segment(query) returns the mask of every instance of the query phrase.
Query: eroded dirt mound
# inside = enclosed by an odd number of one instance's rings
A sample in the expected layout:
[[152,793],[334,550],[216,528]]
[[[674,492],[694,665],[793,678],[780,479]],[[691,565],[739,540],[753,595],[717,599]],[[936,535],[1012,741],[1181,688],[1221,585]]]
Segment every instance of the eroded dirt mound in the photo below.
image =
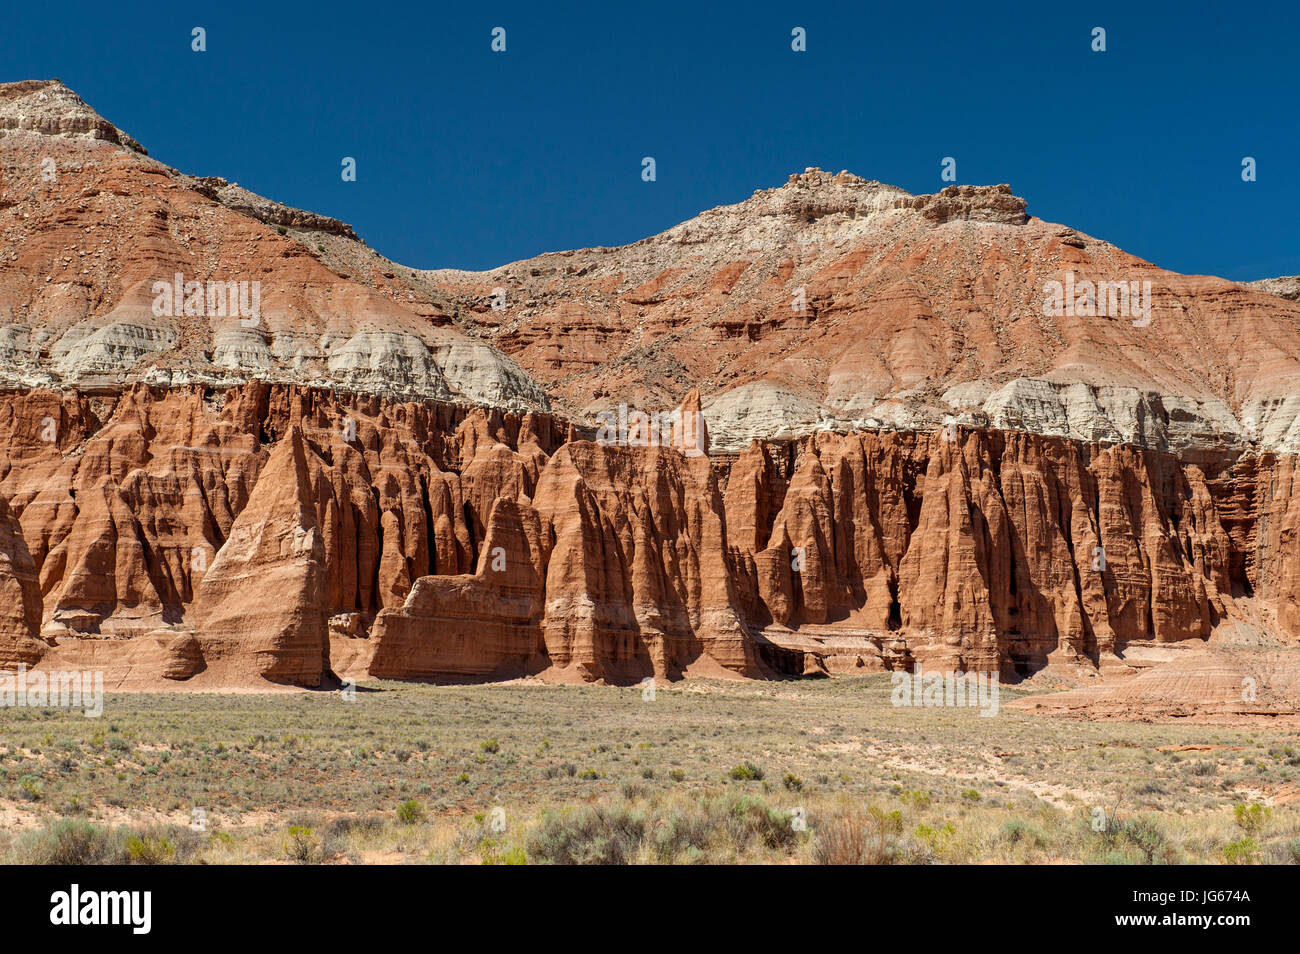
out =
[[1185,719],[1234,723],[1257,722],[1300,725],[1300,666],[1295,649],[1287,650],[1203,648],[1190,646],[1156,653],[1134,653],[1142,667],[1127,675],[1114,674],[1101,683],[1057,693],[1027,697],[1007,704],[1008,709],[1092,720],[1160,720]]

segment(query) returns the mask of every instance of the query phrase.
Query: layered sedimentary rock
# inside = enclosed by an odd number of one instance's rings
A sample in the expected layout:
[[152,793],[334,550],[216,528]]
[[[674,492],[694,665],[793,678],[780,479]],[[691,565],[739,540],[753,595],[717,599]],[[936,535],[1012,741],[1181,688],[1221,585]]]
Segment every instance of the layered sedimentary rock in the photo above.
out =
[[515,675],[547,667],[541,629],[546,551],[538,513],[527,503],[504,497],[497,498],[489,516],[476,572],[449,576],[424,576],[417,580],[400,606],[381,610],[370,633],[375,645],[369,672],[375,676],[397,678],[481,677]]
[[34,664],[40,659],[46,647],[38,638],[42,605],[35,567],[16,522],[10,514],[4,500],[0,497],[0,667],[8,668],[16,664]]
[[101,655],[154,639],[158,677],[177,680],[201,671],[206,684],[257,677],[316,686],[330,673],[329,647],[367,659],[371,674],[395,678],[486,678],[547,670],[568,678],[631,682],[699,671],[753,676],[923,666],[1029,674],[1053,664],[1104,671],[1134,647],[1202,641],[1244,614],[1268,614],[1277,639],[1300,641],[1299,497],[1294,458],[1231,453],[1192,464],[1160,451],[1001,431],[876,432],[753,443],[742,455],[686,454],[700,445],[605,446],[551,418],[336,395],[324,390],[253,384],[221,394],[139,386],[113,400],[53,392],[9,393],[0,398],[0,441],[10,449],[0,481],[9,512],[2,583],[24,594],[22,623],[6,622],[11,659],[77,640]]
[[292,426],[270,455],[245,508],[231,525],[229,534],[208,567],[200,569],[201,580],[193,607],[199,654],[209,668],[233,681],[248,674],[272,681],[315,687],[329,667],[327,582],[324,547],[311,494],[310,477],[301,432]]
[[223,386],[254,379],[305,382],[322,386],[525,408],[546,406],[549,397],[512,359],[453,326],[445,296],[418,280],[398,281],[393,265],[366,247],[344,223],[267,200],[222,179],[190,177],[146,156],[138,144],[57,81],[0,84],[0,320],[0,385],[118,387],[137,382]]
[[1300,309],[1285,279],[1246,285],[1165,271],[1095,237],[1033,217],[1009,187],[960,185],[918,197],[881,182],[813,168],[632,245],[552,253],[480,273],[407,269],[372,252],[344,222],[274,203],[220,178],[190,176],[148,158],[137,143],[57,81],[0,84],[0,231],[12,252],[0,258],[0,381],[17,385],[228,384],[262,379],[511,407],[559,409],[587,420],[611,406],[669,407],[696,386],[712,412],[718,450],[741,452],[750,440],[890,427],[930,429],[945,421],[1179,451],[1300,450]]
[[1091,719],[1230,719],[1234,721],[1259,717],[1274,725],[1280,717],[1300,716],[1300,668],[1295,665],[1294,653],[1267,647],[1226,646],[1210,650],[1190,645],[1160,654],[1147,652],[1136,673],[1061,692],[1011,701],[1009,709]]
[[538,483],[537,506],[555,539],[546,584],[546,617],[543,623],[548,656],[563,668],[572,667],[587,677],[629,681],[652,675],[675,678],[703,657],[741,673],[758,674],[757,657],[737,614],[735,586],[726,561],[721,497],[708,458],[690,458],[667,448],[610,448],[583,441],[564,445],[551,460]]
[[487,337],[549,389],[557,408],[588,416],[622,402],[643,407],[669,406],[692,385],[703,393],[721,450],[741,452],[751,439],[887,427],[933,429],[950,417],[971,427],[1018,429],[1088,441],[1128,442],[1160,450],[1300,450],[1300,306],[1281,281],[1244,286],[1213,277],[1180,275],[1150,264],[1098,238],[1033,217],[1007,186],[952,186],[922,197],[850,174],[810,169],[736,204],[714,208],[634,245],[552,253],[479,273],[445,270],[423,273],[461,305],[456,319]]
[[93,111],[78,96],[59,81],[28,81],[0,84],[0,135],[29,131],[48,136],[103,141],[128,147],[142,154],[146,151],[140,144]]
[[[813,169],[629,246],[550,254],[483,273],[412,270],[383,259],[338,220],[280,205],[222,179],[191,177],[158,162],[58,82],[0,84],[0,665],[103,667],[117,686],[334,685],[330,676],[476,680],[528,674],[623,683],[696,674],[756,676],[911,668],[1130,675],[1147,660],[1257,625],[1284,671],[1300,632],[1300,308],[1285,281],[1246,286],[1162,270],[1099,240],[1032,217],[1008,186],[955,186],[921,197],[875,181]],[[1138,698],[1228,688],[1218,661],[1134,684]],[[1274,710],[1297,685],[1283,672],[1266,680]]]

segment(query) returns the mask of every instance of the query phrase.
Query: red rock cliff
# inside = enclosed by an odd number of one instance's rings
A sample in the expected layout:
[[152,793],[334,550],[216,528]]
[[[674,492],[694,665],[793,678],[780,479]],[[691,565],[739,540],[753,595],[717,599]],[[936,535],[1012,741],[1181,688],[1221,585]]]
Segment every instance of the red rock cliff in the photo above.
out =
[[[621,682],[723,669],[743,675],[924,664],[1028,674],[1051,662],[1100,667],[1131,642],[1200,640],[1247,603],[1275,613],[1278,633],[1300,639],[1300,506],[1294,458],[1234,454],[1190,464],[1162,452],[1000,431],[822,434],[792,442],[757,442],[737,457],[688,456],[675,447],[601,446],[542,414],[517,415],[252,383],[225,393],[139,386],[115,396],[33,391],[0,395],[0,586],[11,594],[0,622],[0,660],[33,662],[51,645],[80,640],[112,653],[157,630],[194,631],[211,680],[262,678],[312,686],[329,671],[327,617],[354,614],[375,675],[394,678],[480,678],[552,669],[581,678]],[[186,676],[197,649],[185,642]]]

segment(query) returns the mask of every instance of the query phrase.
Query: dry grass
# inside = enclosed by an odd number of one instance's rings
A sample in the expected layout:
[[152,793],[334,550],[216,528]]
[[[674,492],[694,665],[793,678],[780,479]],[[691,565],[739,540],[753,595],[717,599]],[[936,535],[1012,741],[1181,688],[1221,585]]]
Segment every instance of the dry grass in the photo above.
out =
[[[644,702],[638,689],[528,685],[461,687],[378,684],[352,704],[326,693],[266,695],[110,695],[101,720],[61,711],[0,710],[0,858],[13,863],[73,858],[129,863],[243,862],[651,863],[732,862],[889,863],[1060,862],[1166,863],[1179,861],[1292,863],[1300,856],[1299,755],[1283,733],[1207,726],[1068,722],[1010,712],[982,719],[975,710],[894,708],[887,676],[826,681],[678,684]],[[1237,817],[1237,804],[1259,804],[1270,809]]]

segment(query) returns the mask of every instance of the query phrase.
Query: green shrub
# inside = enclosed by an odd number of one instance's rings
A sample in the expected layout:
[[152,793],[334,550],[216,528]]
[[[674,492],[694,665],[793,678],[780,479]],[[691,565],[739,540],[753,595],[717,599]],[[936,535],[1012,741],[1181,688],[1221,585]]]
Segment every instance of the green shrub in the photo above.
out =
[[409,825],[417,824],[425,819],[425,811],[423,805],[419,802],[413,799],[405,802],[398,806],[396,813],[399,821],[404,824]]
[[121,835],[83,820],[58,820],[41,830],[27,833],[19,839],[18,854],[23,863],[35,865],[85,865],[126,863],[126,853]]
[[166,864],[171,862],[176,853],[176,846],[164,836],[148,833],[133,835],[127,839],[126,848],[128,858],[131,863],[150,865]]
[[764,777],[764,771],[759,767],[748,761],[747,761],[732,768],[729,773],[730,778],[737,781],[761,781]]
[[1271,815],[1272,810],[1258,803],[1249,804],[1239,803],[1234,808],[1234,817],[1237,824],[1247,835],[1252,836],[1259,834],[1267,823]]
[[1019,819],[1012,819],[1002,824],[1001,835],[1004,840],[1012,844],[1023,843],[1033,847],[1042,847],[1046,842],[1046,837],[1043,832],[1036,827]]
[[869,814],[886,833],[896,835],[901,834],[903,830],[903,821],[901,812],[895,810],[887,812],[873,806],[868,810]]
[[320,862],[324,858],[319,838],[311,827],[300,825],[291,825],[288,830],[284,846],[285,854],[293,861],[300,864],[311,864]]
[[485,839],[480,843],[481,855],[481,864],[486,865],[524,865],[528,863],[527,854],[524,848],[520,846],[503,847],[496,839]]
[[950,823],[946,823],[942,826],[937,828],[924,823],[916,826],[913,833],[916,838],[923,843],[935,854],[941,854],[946,850],[955,834],[955,827]]
[[1144,863],[1150,864],[1173,861],[1173,849],[1168,845],[1164,833],[1154,820],[1147,818],[1136,818],[1123,823],[1120,827],[1119,840],[1135,848],[1142,853]]
[[606,806],[583,806],[575,809],[545,810],[538,825],[529,834],[527,840],[527,857],[555,864],[625,864],[631,861],[645,834],[645,816],[626,805],[617,804]]
[[1258,859],[1260,845],[1251,837],[1246,837],[1239,840],[1228,843],[1223,850],[1224,859],[1230,864],[1254,864]]
[[689,858],[702,857],[711,842],[713,827],[704,811],[672,809],[656,821],[650,835],[650,841],[657,857],[661,862],[670,863],[678,860],[684,854]]
[[783,848],[794,844],[799,834],[793,829],[791,813],[782,810],[771,808],[759,797],[746,795],[731,795],[721,802],[715,801],[709,803],[709,810],[716,815],[720,811],[722,815],[723,827],[731,844],[737,852],[744,852],[755,840],[767,848]]

